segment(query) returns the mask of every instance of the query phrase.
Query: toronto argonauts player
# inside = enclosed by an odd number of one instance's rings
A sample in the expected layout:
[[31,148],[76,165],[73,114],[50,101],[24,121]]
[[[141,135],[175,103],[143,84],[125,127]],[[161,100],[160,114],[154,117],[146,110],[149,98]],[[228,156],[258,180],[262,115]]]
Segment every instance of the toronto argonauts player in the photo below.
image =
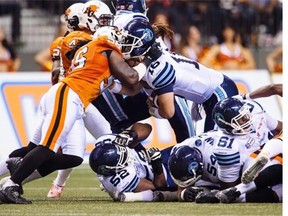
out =
[[[268,115],[258,103],[252,100],[247,100],[241,101],[235,98],[229,98],[221,101],[216,104],[213,110],[213,118],[220,129],[218,133],[214,138],[214,145],[213,152],[216,157],[218,165],[217,171],[220,182],[221,189],[230,188],[215,194],[221,202],[232,202],[239,198],[237,201],[245,201],[239,196],[244,192],[256,191],[253,198],[246,196],[246,201],[272,202],[275,202],[274,196],[270,194],[278,193],[276,200],[282,197],[280,193],[282,186],[282,167],[281,163],[282,159],[273,161],[267,165],[268,167],[261,175],[248,185],[240,184],[242,171],[246,169],[253,161],[265,143],[273,136],[271,132],[277,133],[282,130],[282,123]],[[267,194],[267,199],[263,200],[262,196],[256,197],[261,193],[263,198],[263,193]],[[202,196],[199,202],[204,202],[208,196]],[[268,186],[276,186],[275,191],[270,191],[274,188],[267,189]]]
[[[177,190],[177,186],[175,185],[165,167],[171,148],[160,151],[155,148],[145,149],[137,140],[137,135],[131,138],[131,131],[124,131],[123,133],[117,134],[104,135],[97,140],[94,150],[91,153],[89,160],[89,165],[96,174],[104,189],[114,201],[154,201],[152,190],[159,189]],[[152,131],[147,130],[147,135]]]
[[168,119],[175,114],[175,108],[173,105],[175,95],[179,96],[192,101],[198,104],[202,104],[206,113],[205,132],[214,128],[214,123],[211,115],[213,106],[220,100],[238,94],[237,88],[234,82],[226,76],[221,73],[203,66],[197,62],[177,54],[167,51],[154,43],[155,34],[153,30],[151,32],[151,25],[146,20],[131,20],[123,29],[126,40],[122,40],[122,51],[128,63],[133,62],[131,66],[135,66],[135,59],[140,60],[144,60],[135,69],[143,74],[142,83],[145,88],[153,90],[150,107],[157,108],[158,116]]
[[[218,102],[213,110],[213,116],[220,130],[203,133],[198,137],[190,138],[179,144],[175,145],[170,157],[169,168],[171,175],[179,186],[186,189],[181,191],[180,198],[185,201],[190,201],[196,198],[196,202],[211,202],[208,197],[201,196],[197,201],[196,195],[201,191],[190,187],[194,182],[198,182],[196,177],[191,170],[191,165],[186,161],[193,156],[189,152],[189,148],[184,150],[181,154],[179,146],[188,146],[191,148],[197,148],[202,153],[203,163],[203,168],[201,168],[201,179],[212,182],[219,183],[222,189],[238,185],[240,181],[242,169],[248,166],[253,159],[250,154],[256,154],[259,149],[268,141],[272,131],[277,132],[282,129],[282,124],[268,115],[259,104],[251,100],[246,100],[243,102],[234,98],[229,98]],[[277,177],[276,183],[270,182],[266,180],[261,180],[260,186],[266,185],[265,190],[267,189],[267,185],[271,186],[282,183]],[[271,174],[276,175],[280,173],[281,168],[277,167],[270,170]],[[246,187],[242,187],[242,191],[249,192],[256,189],[256,185],[251,184],[249,190],[245,191]],[[258,200],[255,193],[253,198],[249,197],[247,201]],[[238,197],[234,196],[233,201],[241,195],[238,192]],[[219,199],[213,199],[213,202],[219,202]],[[183,167],[184,171],[180,171],[179,167]],[[197,169],[195,167],[195,174],[197,174]],[[215,178],[210,175],[215,174]],[[246,201],[242,198],[240,201]]]

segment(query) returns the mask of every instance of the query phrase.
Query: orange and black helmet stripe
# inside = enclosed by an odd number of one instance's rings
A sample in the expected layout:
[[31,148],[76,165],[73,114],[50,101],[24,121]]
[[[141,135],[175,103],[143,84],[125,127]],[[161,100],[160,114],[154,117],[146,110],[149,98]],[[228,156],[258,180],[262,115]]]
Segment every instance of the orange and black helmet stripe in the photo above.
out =
[[67,85],[65,84],[61,84],[56,93],[54,108],[53,115],[45,137],[42,145],[45,146],[49,147],[49,149],[53,150],[55,146],[56,142],[64,127],[65,120],[66,116],[67,106],[67,102],[69,89]]

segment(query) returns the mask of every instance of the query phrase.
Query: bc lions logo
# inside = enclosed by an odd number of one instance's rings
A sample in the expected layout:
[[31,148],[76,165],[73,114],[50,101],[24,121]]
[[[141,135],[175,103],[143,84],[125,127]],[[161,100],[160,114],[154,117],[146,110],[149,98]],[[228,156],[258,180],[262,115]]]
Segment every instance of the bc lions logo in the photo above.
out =
[[92,17],[94,14],[99,8],[99,6],[95,5],[89,5],[91,6],[87,7],[84,13],[87,13],[88,17]]

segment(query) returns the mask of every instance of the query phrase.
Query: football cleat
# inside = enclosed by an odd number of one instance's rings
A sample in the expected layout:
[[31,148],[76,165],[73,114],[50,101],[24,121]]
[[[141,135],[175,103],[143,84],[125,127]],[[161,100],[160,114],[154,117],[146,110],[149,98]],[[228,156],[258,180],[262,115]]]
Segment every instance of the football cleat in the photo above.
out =
[[62,191],[64,190],[64,186],[60,186],[53,184],[52,185],[47,195],[48,198],[60,198],[61,196]]
[[0,189],[2,189],[5,183],[9,180],[11,176],[7,176],[3,178],[0,180]]
[[16,170],[20,165],[22,161],[22,158],[20,157],[14,157],[10,158],[6,161],[7,167],[9,171],[11,176],[15,173]]
[[216,196],[217,192],[220,192],[217,190],[212,190],[209,192],[202,192],[198,193],[198,194],[195,199],[195,202],[198,203],[218,203],[220,202],[218,198]]
[[116,201],[125,202],[126,197],[124,193],[122,192],[118,192],[120,193],[115,193],[114,195],[114,199],[112,200]]
[[22,204],[29,204],[33,203],[31,201],[26,199],[22,197],[21,196],[19,190],[20,187],[17,185],[15,186],[9,186],[1,190],[0,191],[0,198],[2,203]]
[[230,188],[220,191],[217,193],[216,192],[216,197],[218,198],[221,203],[230,203],[234,201],[238,198],[239,198],[241,194],[235,187],[231,187],[233,188]]
[[269,159],[266,155],[261,155],[256,159],[255,163],[246,169],[243,173],[241,179],[242,183],[247,184],[253,181],[258,175],[264,166],[268,163]]
[[164,196],[164,194],[160,191],[154,191],[153,194],[153,200],[154,202],[158,202],[165,201]]
[[[0,181],[0,189],[2,189],[5,183],[9,180],[11,176],[9,176],[2,178]],[[24,193],[22,185],[19,185],[19,191],[20,195],[23,195]]]

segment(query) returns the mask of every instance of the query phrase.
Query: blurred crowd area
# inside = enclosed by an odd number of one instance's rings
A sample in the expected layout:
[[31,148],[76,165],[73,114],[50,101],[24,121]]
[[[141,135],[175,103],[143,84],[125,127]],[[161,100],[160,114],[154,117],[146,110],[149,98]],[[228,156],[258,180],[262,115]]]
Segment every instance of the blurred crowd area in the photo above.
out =
[[[174,37],[164,39],[172,51],[176,51],[205,65],[219,70],[236,70],[267,69],[271,72],[282,72],[282,0],[146,0],[148,10],[147,15],[151,23],[166,23],[174,32]],[[37,55],[47,49],[55,37],[61,33],[61,16],[70,5],[76,2],[86,2],[86,0],[0,0],[0,64],[10,57],[11,65],[6,70],[15,71],[32,71],[47,70],[37,62]],[[102,0],[110,7],[112,12],[115,11],[111,0]],[[0,71],[6,71],[4,67],[0,65]]]

